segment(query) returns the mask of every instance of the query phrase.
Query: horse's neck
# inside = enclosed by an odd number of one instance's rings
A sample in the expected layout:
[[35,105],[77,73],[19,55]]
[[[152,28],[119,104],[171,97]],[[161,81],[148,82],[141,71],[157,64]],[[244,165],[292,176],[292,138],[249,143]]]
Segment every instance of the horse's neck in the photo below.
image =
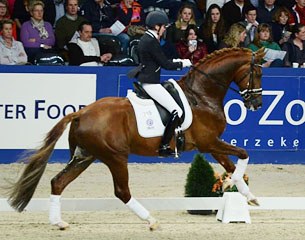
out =
[[212,103],[216,105],[222,106],[223,101],[228,89],[229,84],[224,81],[219,81],[216,79],[203,75],[193,74],[192,76],[188,76],[185,78],[179,81],[179,84],[183,90],[186,96],[190,103],[196,102],[196,104],[203,105],[207,103]]

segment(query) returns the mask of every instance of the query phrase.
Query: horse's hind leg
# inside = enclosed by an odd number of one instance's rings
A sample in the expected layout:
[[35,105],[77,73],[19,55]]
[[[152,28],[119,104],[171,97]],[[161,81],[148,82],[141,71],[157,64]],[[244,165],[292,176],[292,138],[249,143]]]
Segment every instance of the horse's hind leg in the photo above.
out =
[[147,209],[140,203],[136,199],[132,197],[130,193],[128,181],[129,181],[127,162],[127,156],[112,156],[112,159],[107,158],[107,161],[104,161],[109,168],[111,172],[113,179],[114,186],[115,196],[125,203],[128,208],[133,212],[141,219],[149,223],[149,230],[155,230],[158,228],[159,224],[154,217],[152,217]]
[[91,156],[87,156],[83,155],[79,152],[78,154],[75,154],[65,168],[59,173],[51,180],[51,191],[50,202],[49,219],[51,224],[58,226],[62,230],[66,229],[70,225],[65,222],[61,219],[61,209],[60,198],[62,193],[66,186],[80,175],[95,159]]
[[[252,205],[259,205],[257,200],[255,196],[250,192],[249,188],[245,182],[243,178],[247,165],[248,165],[249,157],[247,153],[244,149],[231,145],[225,142],[218,139],[216,143],[212,152],[212,156],[225,168],[228,173],[233,173],[231,177],[232,181],[231,185],[236,185],[237,189],[242,195],[246,196],[249,204]],[[228,155],[234,155],[239,157],[235,168],[233,162],[229,158]]]

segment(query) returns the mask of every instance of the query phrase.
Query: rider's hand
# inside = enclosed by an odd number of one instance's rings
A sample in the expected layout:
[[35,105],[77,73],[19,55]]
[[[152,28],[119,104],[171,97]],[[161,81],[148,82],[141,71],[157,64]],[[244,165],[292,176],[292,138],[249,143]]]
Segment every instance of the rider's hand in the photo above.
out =
[[174,64],[176,62],[181,62],[182,64],[183,60],[181,59],[174,59],[172,60]]
[[182,66],[185,67],[191,67],[192,65],[191,61],[188,59],[182,59]]

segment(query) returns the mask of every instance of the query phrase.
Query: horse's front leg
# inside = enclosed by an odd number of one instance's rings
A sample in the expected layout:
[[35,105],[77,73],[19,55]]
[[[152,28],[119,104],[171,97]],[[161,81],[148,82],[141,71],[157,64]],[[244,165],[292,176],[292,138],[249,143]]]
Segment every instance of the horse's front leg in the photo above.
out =
[[[228,173],[232,173],[231,180],[232,178],[232,183],[226,183],[229,185],[236,185],[239,192],[243,195],[247,197],[248,204],[253,205],[259,205],[257,199],[250,191],[249,187],[245,182],[243,178],[249,161],[249,157],[245,149],[240,148],[229,144],[219,139],[217,139],[211,149],[211,153],[214,158],[225,168]],[[233,162],[229,159],[228,155],[235,155],[239,158],[235,167]]]
[[129,181],[127,163],[127,156],[117,156],[113,155],[111,158],[103,159],[103,162],[107,165],[111,172],[113,179],[115,194],[116,197],[118,198],[133,212],[141,219],[145,221],[149,224],[149,230],[155,230],[159,227],[159,223],[155,218],[151,216],[150,212],[140,203],[134,198],[132,197],[130,193],[128,181]]

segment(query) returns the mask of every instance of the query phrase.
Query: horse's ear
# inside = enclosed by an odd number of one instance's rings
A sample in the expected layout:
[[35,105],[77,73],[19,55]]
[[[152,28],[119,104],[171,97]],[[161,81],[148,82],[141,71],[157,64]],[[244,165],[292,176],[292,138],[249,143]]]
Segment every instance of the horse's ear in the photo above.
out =
[[266,54],[265,49],[263,46],[262,48],[261,48],[255,52],[257,62],[258,61],[260,61],[265,55]]

